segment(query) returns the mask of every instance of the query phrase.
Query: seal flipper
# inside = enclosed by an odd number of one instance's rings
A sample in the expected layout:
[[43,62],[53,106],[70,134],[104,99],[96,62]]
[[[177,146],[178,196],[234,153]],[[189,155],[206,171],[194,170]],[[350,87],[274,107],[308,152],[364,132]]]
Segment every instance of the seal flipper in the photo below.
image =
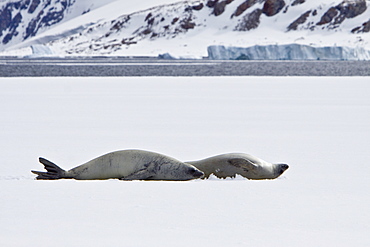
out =
[[127,176],[120,178],[120,180],[124,180],[128,181],[133,180],[151,180],[153,177],[153,173],[149,171],[146,169],[142,169]]
[[31,172],[37,175],[36,179],[41,180],[52,180],[56,179],[67,178],[65,175],[66,171],[61,168],[55,164],[41,157],[39,158],[39,162],[43,164],[45,169],[48,171],[46,172],[34,171],[32,170]]
[[246,172],[250,171],[255,172],[258,168],[258,166],[251,161],[247,160],[248,159],[238,158],[233,158],[229,160],[228,159],[229,164],[238,168],[240,168],[246,171]]

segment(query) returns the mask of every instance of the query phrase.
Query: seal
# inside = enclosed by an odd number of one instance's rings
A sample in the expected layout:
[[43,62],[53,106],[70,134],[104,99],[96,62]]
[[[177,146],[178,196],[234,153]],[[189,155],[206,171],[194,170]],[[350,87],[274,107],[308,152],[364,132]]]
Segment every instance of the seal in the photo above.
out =
[[208,178],[212,174],[219,178],[235,177],[238,174],[246,178],[255,180],[260,179],[274,179],[278,177],[282,174],[290,167],[286,164],[273,164],[251,155],[242,153],[231,153],[227,154],[224,154],[211,157],[202,160],[196,161],[184,162],[191,164],[196,167],[205,173],[203,179]]
[[31,172],[37,175],[36,179],[41,180],[68,179],[84,180],[109,179],[132,180],[164,180],[181,181],[195,179],[202,177],[205,174],[193,166],[164,155],[152,152],[140,150],[123,150],[109,153],[96,158],[81,165],[67,171],[64,170],[55,164],[45,159],[40,157],[39,160],[48,172],[32,171]]

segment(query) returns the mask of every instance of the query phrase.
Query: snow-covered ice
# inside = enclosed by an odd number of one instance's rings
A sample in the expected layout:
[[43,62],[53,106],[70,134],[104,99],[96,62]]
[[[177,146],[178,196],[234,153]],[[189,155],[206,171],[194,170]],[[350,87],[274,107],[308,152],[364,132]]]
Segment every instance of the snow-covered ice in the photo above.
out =
[[[156,77],[86,78],[61,77],[57,78],[1,78],[0,83],[1,111],[0,134],[1,159],[0,172],[0,246],[6,246],[185,246],[370,246],[369,180],[370,98],[370,86],[366,77]],[[270,162],[286,162],[291,166],[280,179],[268,181],[251,181],[240,178],[232,180],[199,180],[184,182],[151,182],[143,181],[125,182],[116,180],[100,181],[77,181],[73,180],[35,181],[29,170],[43,168],[37,161],[40,155],[68,169],[110,151],[129,148],[138,148],[167,154],[181,160],[194,160],[225,152],[243,152],[250,153]]]

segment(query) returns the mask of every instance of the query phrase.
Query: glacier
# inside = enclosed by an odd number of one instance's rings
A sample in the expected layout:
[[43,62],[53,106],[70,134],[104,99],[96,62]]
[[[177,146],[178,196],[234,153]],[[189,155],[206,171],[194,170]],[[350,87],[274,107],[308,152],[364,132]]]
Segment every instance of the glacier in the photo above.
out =
[[33,54],[27,57],[43,57],[53,55],[53,54],[52,50],[48,47],[44,45],[41,44],[31,45],[32,53]]
[[281,45],[275,44],[277,45],[258,45],[247,47],[228,47],[221,45],[207,46],[208,58],[212,60],[339,60],[370,60],[370,50],[368,50],[363,47],[353,47],[355,48],[338,46],[315,47],[307,45],[297,44],[289,44]]

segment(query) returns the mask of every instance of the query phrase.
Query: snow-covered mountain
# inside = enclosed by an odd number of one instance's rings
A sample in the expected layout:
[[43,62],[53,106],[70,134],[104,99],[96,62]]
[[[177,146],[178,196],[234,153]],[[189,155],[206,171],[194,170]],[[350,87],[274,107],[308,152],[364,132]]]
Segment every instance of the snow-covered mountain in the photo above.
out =
[[93,0],[89,1],[79,0],[6,0],[4,1],[0,1],[0,50],[23,41],[53,27],[55,25],[77,17],[105,4],[114,1],[112,0]]
[[[68,55],[156,55],[167,52],[176,56],[207,56],[207,46],[215,45],[234,46],[244,47],[258,45],[297,44],[321,47],[326,46],[338,46],[370,48],[370,0],[333,0],[329,1],[313,0],[198,0],[178,2],[173,4],[159,6],[129,14],[114,16],[108,15],[103,19],[87,26],[76,33],[56,36],[44,34],[33,39],[28,45],[43,43],[53,54]],[[110,5],[115,14],[119,6],[123,7],[121,1]],[[68,29],[74,28],[82,23],[69,24]]]

